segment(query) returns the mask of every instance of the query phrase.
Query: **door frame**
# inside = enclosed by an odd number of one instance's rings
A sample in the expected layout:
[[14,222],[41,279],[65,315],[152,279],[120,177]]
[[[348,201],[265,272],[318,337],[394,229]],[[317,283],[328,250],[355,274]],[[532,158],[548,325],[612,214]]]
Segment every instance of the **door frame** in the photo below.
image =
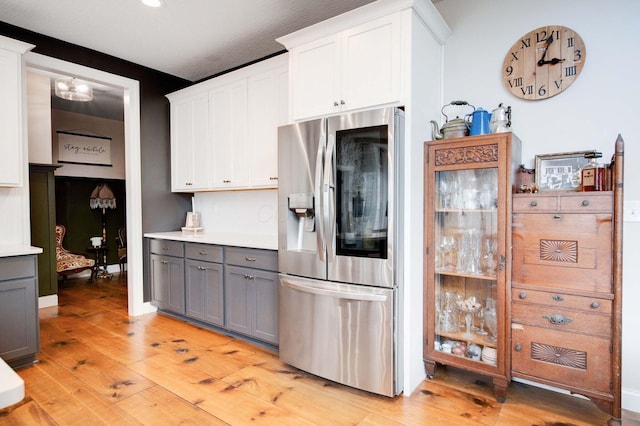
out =
[[123,90],[124,94],[125,181],[126,195],[127,260],[128,312],[131,317],[157,311],[149,302],[144,302],[143,283],[143,251],[142,206],[141,159],[140,138],[140,100],[139,81],[103,71],[31,52],[24,54],[25,67],[41,71],[72,75],[82,80],[91,81]]

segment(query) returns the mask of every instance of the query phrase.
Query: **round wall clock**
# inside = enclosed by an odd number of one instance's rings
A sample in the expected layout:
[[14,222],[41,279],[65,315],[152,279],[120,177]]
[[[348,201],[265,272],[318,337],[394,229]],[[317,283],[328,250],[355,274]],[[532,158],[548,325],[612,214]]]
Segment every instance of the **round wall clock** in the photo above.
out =
[[502,70],[502,75],[505,86],[512,94],[520,98],[530,100],[540,100],[549,98],[558,94],[565,90],[576,80],[583,68],[586,58],[586,51],[584,43],[579,34],[570,28],[562,26],[544,26],[531,31],[518,39],[509,50],[504,59]]

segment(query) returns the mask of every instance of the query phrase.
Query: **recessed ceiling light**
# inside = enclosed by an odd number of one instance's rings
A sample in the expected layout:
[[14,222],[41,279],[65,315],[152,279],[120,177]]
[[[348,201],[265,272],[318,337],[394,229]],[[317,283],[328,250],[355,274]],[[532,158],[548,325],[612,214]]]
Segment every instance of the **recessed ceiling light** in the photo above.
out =
[[164,6],[164,0],[141,0],[143,4],[144,4],[147,6],[156,8]]

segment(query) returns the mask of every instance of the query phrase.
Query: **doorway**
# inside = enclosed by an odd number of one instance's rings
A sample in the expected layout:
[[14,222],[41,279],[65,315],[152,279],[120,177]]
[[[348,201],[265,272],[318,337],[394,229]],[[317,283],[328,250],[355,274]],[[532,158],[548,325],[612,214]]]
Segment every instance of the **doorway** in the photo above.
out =
[[130,315],[135,316],[156,311],[155,307],[144,301],[143,288],[143,254],[141,173],[140,132],[140,94],[138,81],[99,70],[53,58],[32,52],[28,52],[24,57],[27,69],[39,72],[46,72],[71,75],[83,80],[115,88],[123,91],[124,99],[125,175],[126,200],[127,256],[128,278],[127,282],[128,304],[128,311]]

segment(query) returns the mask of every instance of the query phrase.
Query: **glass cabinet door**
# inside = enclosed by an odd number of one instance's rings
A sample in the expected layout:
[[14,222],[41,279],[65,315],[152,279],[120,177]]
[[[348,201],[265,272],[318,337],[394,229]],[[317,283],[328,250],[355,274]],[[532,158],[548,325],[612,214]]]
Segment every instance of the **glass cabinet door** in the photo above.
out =
[[496,344],[498,336],[497,287],[496,272],[500,265],[497,251],[498,245],[498,168],[483,168],[436,172],[434,205],[435,289],[435,306],[433,310],[435,329],[434,350],[493,365],[497,363]]

